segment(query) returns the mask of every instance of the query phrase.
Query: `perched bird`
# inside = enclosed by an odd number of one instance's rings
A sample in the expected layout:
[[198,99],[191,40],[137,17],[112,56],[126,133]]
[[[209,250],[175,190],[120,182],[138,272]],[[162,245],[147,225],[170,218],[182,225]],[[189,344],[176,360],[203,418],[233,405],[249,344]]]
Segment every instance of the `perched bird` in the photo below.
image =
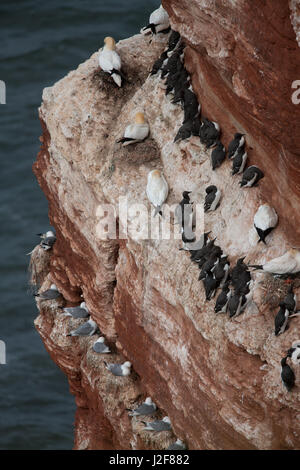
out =
[[38,297],[43,300],[52,300],[56,299],[61,295],[57,288],[55,284],[52,284],[49,289],[41,293],[36,294],[33,296]]
[[204,212],[212,211],[216,209],[218,207],[221,196],[221,191],[216,187],[217,186],[211,185],[206,188],[206,192],[207,194],[205,198],[204,208]]
[[230,297],[227,306],[228,312],[229,310],[229,317],[231,318],[236,317],[242,313],[246,307],[249,301],[252,296],[251,294],[246,295],[242,294],[237,291],[235,291]]
[[104,354],[109,353],[111,352],[108,346],[106,345],[105,344],[105,338],[103,337],[101,337],[94,343],[93,347],[93,351],[100,354]]
[[287,352],[287,357],[290,357],[293,364],[298,365],[300,364],[300,343],[298,342],[299,343],[295,342],[297,343],[292,345],[294,346],[290,348]]
[[76,319],[81,318],[86,318],[90,315],[87,307],[85,302],[83,302],[79,305],[81,306],[73,307],[67,307],[63,308],[63,313],[67,316],[71,316]]
[[106,367],[113,375],[118,376],[126,376],[130,375],[131,369],[131,362],[127,361],[122,364],[110,363],[106,363],[104,360],[104,363]]
[[207,243],[205,243],[203,247],[199,249],[193,251],[191,255],[191,260],[197,263],[203,258],[205,259],[205,258],[211,254],[214,248],[216,248],[218,247],[214,245],[216,238],[212,240],[211,240]]
[[217,141],[216,144],[217,144],[215,148],[213,150],[211,154],[211,159],[212,169],[214,170],[219,167],[225,159],[226,153],[225,147],[224,146],[221,141]]
[[223,286],[221,293],[218,296],[216,300],[215,309],[214,307],[215,313],[217,313],[221,312],[226,314],[228,302],[231,295],[231,292],[229,288],[228,283],[225,283]]
[[155,413],[157,408],[150,397],[147,397],[145,401],[139,406],[136,409],[132,410],[127,410],[131,412],[128,412],[129,416],[141,416],[151,415]]
[[233,157],[235,157],[237,151],[244,146],[245,142],[244,135],[246,134],[236,133],[234,136],[234,138],[230,143],[228,147],[228,158],[230,159]]
[[74,330],[73,330],[68,334],[65,336],[91,336],[97,331],[98,327],[96,323],[96,322],[91,319],[84,323]]
[[293,249],[289,249],[285,254],[266,263],[262,265],[248,265],[257,270],[261,270],[265,272],[279,276],[287,276],[297,274],[300,272],[300,251]]
[[40,233],[41,234],[36,234],[42,239],[40,245],[45,251],[50,250],[53,246],[56,241],[56,237],[53,231],[48,231],[44,234]]
[[163,68],[162,67],[161,78],[163,78],[169,74],[174,75],[180,70],[182,69],[182,65],[181,58],[182,54],[181,50],[177,49],[170,56]]
[[218,281],[214,278],[211,272],[208,272],[206,277],[204,278],[203,282],[205,290],[206,295],[206,299],[207,301],[211,300],[214,296],[219,285]]
[[221,289],[226,282],[229,274],[230,263],[228,262],[227,255],[222,255],[214,266],[211,271],[212,271],[213,275],[218,282],[220,282]]
[[164,51],[158,59],[154,62],[150,75],[154,75],[158,73],[162,68],[165,64],[168,58],[168,51]]
[[168,40],[168,51],[170,51],[174,50],[180,39],[180,35],[179,32],[172,30],[171,29],[171,33]]
[[185,450],[186,448],[186,446],[182,440],[178,439],[173,443],[169,445],[169,447],[165,450]]
[[184,90],[183,102],[184,104],[184,117],[183,124],[193,119],[200,114],[201,106],[198,102],[197,97],[193,91],[189,88],[188,88]]
[[115,40],[111,37],[107,37],[103,40],[105,45],[99,54],[99,64],[102,70],[110,75],[115,83],[116,83],[118,87],[122,87],[122,80],[124,77],[121,71],[121,61],[120,57],[116,51]]
[[127,126],[124,133],[124,137],[116,141],[119,143],[121,142],[124,146],[135,143],[143,141],[148,136],[149,132],[149,124],[145,122],[144,114],[142,112],[138,112],[135,116],[134,123]]
[[141,34],[145,35],[150,33],[155,34],[162,32],[166,30],[170,27],[169,18],[168,14],[165,9],[161,5],[160,7],[151,13],[149,20],[149,24],[141,29],[140,32]]
[[281,359],[281,377],[283,384],[286,388],[290,392],[294,386],[295,382],[295,375],[293,371],[290,366],[287,363],[286,365],[287,357]]
[[283,300],[282,302],[288,310],[290,315],[295,312],[296,312],[296,299],[297,301],[296,295],[293,291],[293,286],[291,285],[287,294]]
[[246,164],[247,158],[247,153],[244,149],[244,147],[239,147],[235,155],[232,160],[232,175],[239,174],[241,174],[243,171]]
[[274,208],[271,207],[267,204],[265,204],[260,206],[256,213],[254,217],[254,226],[258,234],[259,238],[258,242],[262,241],[266,245],[265,239],[268,234],[276,227],[278,220],[278,216]]
[[241,187],[252,187],[257,185],[258,181],[264,177],[264,173],[257,167],[253,165],[252,165],[245,170],[243,174],[242,179],[239,183]]
[[[207,277],[208,273],[210,273],[212,274],[213,269],[217,264],[219,260],[218,255],[217,255],[213,253],[209,255],[210,256],[206,260],[202,266],[199,265],[199,269],[201,268],[201,270],[198,280],[201,280]],[[214,275],[213,277],[216,279],[216,278]]]
[[145,426],[144,430],[147,430],[159,432],[164,431],[171,430],[171,424],[170,420],[167,416],[160,420],[150,422],[146,422],[142,421]]
[[191,225],[191,220],[193,212],[193,209],[189,194],[192,192],[190,191],[184,191],[182,194],[183,198],[175,209],[174,214],[174,215],[178,225],[179,224],[184,228],[185,225]]
[[216,122],[210,121],[206,118],[203,118],[202,121],[199,132],[199,135],[201,143],[205,144],[206,148],[210,148],[214,146],[219,140],[220,132],[220,128],[218,124]]
[[289,316],[289,312],[284,303],[280,302],[280,309],[275,317],[274,321],[275,325],[275,336],[277,336],[283,333],[288,327],[287,325]]
[[149,200],[155,208],[154,217],[158,213],[162,215],[161,209],[163,204],[166,200],[168,195],[168,185],[162,173],[158,170],[153,170],[149,172],[148,177],[146,191],[147,196]]

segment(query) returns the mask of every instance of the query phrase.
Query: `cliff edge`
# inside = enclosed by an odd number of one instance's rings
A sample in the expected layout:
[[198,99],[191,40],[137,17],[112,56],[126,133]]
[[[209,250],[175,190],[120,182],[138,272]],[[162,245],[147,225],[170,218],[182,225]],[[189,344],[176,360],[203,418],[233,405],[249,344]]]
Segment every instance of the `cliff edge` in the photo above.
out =
[[[181,240],[137,239],[131,238],[101,240],[98,235],[99,208],[108,203],[118,208],[120,196],[126,196],[129,204],[139,202],[149,206],[145,191],[148,171],[155,168],[162,169],[170,189],[167,202],[171,205],[180,201],[182,190],[191,190],[195,201],[202,205],[207,184],[215,184],[223,191],[220,207],[205,218],[205,230],[211,232],[233,265],[238,258],[246,256],[246,262],[259,263],[281,255],[296,243],[299,220],[299,136],[296,131],[296,106],[290,103],[291,81],[300,77],[298,46],[290,17],[291,11],[278,1],[264,3],[264,8],[253,7],[258,1],[236,1],[166,0],[162,2],[170,15],[172,27],[179,32],[186,43],[185,62],[204,115],[220,123],[224,144],[228,143],[235,131],[246,132],[250,164],[257,164],[265,171],[265,177],[256,188],[242,190],[232,174],[229,160],[213,173],[209,153],[196,137],[178,144],[173,142],[183,118],[183,111],[167,99],[159,77],[148,77],[152,64],[166,47],[167,37],[159,34],[152,39],[138,35],[116,44],[128,80],[120,90],[98,68],[98,52],[52,87],[45,89],[39,112],[43,130],[41,149],[33,168],[39,183],[49,202],[49,217],[58,237],[52,252],[40,269],[41,291],[55,282],[64,298],[52,301],[37,300],[39,311],[35,324],[50,355],[67,376],[76,401],[75,449],[164,449],[178,437],[186,442],[189,449],[295,449],[300,447],[299,402],[300,371],[295,367],[296,386],[290,393],[283,387],[280,377],[280,360],[300,335],[298,318],[291,319],[289,329],[279,337],[274,337],[274,319],[279,301],[287,290],[286,284],[261,274],[253,274],[253,300],[245,312],[233,320],[214,313],[214,301],[206,302],[202,283],[198,281],[199,269],[180,248]],[[131,361],[134,372],[128,377],[114,377],[105,368],[102,357],[91,350],[96,337],[74,338],[65,335],[82,321],[62,316],[60,306],[79,304],[83,298],[113,352],[108,362]],[[157,434],[145,431],[140,417],[129,418],[127,410],[140,402],[149,395],[159,408],[157,417],[169,415],[173,430]],[[249,235],[258,206],[266,202],[274,206],[279,215],[279,225],[270,236],[267,245],[253,243]],[[150,136],[142,143],[124,147],[116,142],[137,111],[143,111],[150,126]],[[274,58],[274,48],[280,45],[284,62]],[[291,131],[288,137],[284,130],[288,119]]]

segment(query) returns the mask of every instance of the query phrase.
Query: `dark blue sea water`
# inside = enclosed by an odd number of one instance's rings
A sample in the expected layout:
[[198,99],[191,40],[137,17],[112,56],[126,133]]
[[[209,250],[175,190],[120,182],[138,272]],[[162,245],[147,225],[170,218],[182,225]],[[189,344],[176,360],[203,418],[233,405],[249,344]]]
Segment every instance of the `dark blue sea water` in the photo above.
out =
[[150,12],[157,8],[160,2],[156,0],[54,0],[48,2],[42,0],[0,0],[0,80],[5,81],[7,88],[7,105],[0,105],[0,156],[1,160],[0,179],[0,273],[1,285],[0,340],[5,341],[7,349],[7,365],[0,365],[0,449],[71,449],[73,445],[73,427],[75,408],[74,399],[69,393],[67,379],[50,359],[32,322],[37,315],[35,303],[27,291],[27,267],[29,259],[26,255],[37,242],[36,233],[47,231],[49,226],[47,202],[34,177],[31,168],[39,148],[39,137],[41,133],[37,110],[40,103],[43,88],[50,86],[80,64],[101,46],[105,36],[111,35],[118,39],[126,38],[138,32],[148,19]]

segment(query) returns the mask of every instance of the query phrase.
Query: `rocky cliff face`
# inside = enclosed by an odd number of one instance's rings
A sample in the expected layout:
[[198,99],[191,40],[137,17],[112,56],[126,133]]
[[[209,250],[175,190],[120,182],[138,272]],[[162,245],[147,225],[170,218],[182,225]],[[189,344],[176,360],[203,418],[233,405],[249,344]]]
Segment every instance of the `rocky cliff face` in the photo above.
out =
[[[275,308],[287,287],[260,274],[254,275],[253,301],[242,315],[233,320],[214,313],[214,301],[206,302],[203,286],[198,280],[199,270],[179,248],[180,240],[139,239],[134,238],[101,240],[98,235],[99,206],[106,204],[118,205],[120,196],[127,196],[128,202],[148,203],[145,192],[147,173],[154,168],[162,168],[170,188],[168,204],[179,202],[182,190],[191,190],[194,202],[202,205],[207,184],[216,184],[222,191],[221,206],[205,218],[205,231],[211,231],[232,263],[244,254],[250,262],[261,262],[282,254],[295,242],[295,227],[298,222],[296,183],[289,190],[287,174],[297,179],[296,152],[300,150],[296,129],[295,106],[290,104],[290,80],[296,69],[297,45],[289,16],[280,2],[272,2],[272,16],[267,1],[261,9],[248,2],[164,1],[174,27],[187,43],[185,62],[205,115],[220,123],[226,144],[236,129],[246,132],[251,162],[261,166],[266,176],[257,188],[241,190],[236,179],[231,176],[230,161],[212,173],[209,154],[196,137],[178,144],[172,143],[184,116],[181,108],[170,103],[158,78],[148,77],[152,64],[165,47],[166,37],[157,35],[153,40],[137,35],[116,45],[129,80],[119,90],[98,69],[97,52],[76,70],[44,92],[40,115],[43,129],[42,146],[33,170],[49,202],[49,218],[58,235],[49,264],[48,256],[40,269],[41,291],[55,281],[64,298],[52,302],[38,300],[39,315],[35,323],[52,358],[66,374],[76,400],[75,449],[164,449],[178,436],[192,449],[277,449],[300,448],[299,409],[299,370],[295,370],[297,387],[289,394],[280,381],[280,359],[300,335],[298,318],[291,319],[288,331],[276,338],[273,332]],[[78,304],[83,298],[111,348],[110,362],[132,361],[134,372],[128,377],[114,377],[104,367],[103,358],[91,350],[96,337],[77,339],[65,335],[83,321],[64,318],[58,306]],[[126,410],[141,402],[148,395],[160,407],[157,416],[170,416],[173,431],[154,435],[144,430],[140,418],[129,418]],[[269,238],[267,246],[255,245],[249,234],[258,205],[265,202],[272,204],[279,213],[279,225]],[[124,148],[116,142],[136,111],[144,111],[152,133],[145,142]],[[281,61],[272,50],[281,47]],[[289,137],[285,131],[287,120],[291,130]]]

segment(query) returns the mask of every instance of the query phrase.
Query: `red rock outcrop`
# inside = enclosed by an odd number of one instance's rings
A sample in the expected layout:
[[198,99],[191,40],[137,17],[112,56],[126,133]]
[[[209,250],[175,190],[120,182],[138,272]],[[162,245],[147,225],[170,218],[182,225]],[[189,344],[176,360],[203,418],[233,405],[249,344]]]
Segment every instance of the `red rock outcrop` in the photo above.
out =
[[[165,46],[166,38],[158,36],[151,41],[139,35],[117,44],[129,81],[119,90],[98,70],[97,53],[52,87],[44,90],[40,116],[43,129],[42,146],[33,170],[49,202],[49,218],[58,235],[49,266],[46,259],[41,290],[55,282],[64,297],[53,302],[37,300],[40,313],[35,323],[52,358],[66,374],[76,400],[75,449],[163,449],[177,437],[185,441],[190,449],[295,449],[300,447],[299,404],[300,369],[295,370],[297,387],[289,394],[280,381],[280,359],[300,335],[298,318],[291,319],[289,330],[276,338],[273,333],[275,297],[285,286],[259,274],[254,275],[253,300],[245,312],[234,320],[213,313],[214,302],[206,302],[202,284],[198,280],[199,270],[179,248],[180,240],[137,239],[130,234],[127,238],[102,240],[99,236],[99,207],[109,203],[117,208],[120,196],[127,197],[128,203],[137,202],[148,205],[145,190],[148,170],[162,168],[170,188],[169,205],[179,202],[183,190],[190,189],[195,203],[203,204],[207,183],[215,184],[222,190],[222,201],[218,210],[207,215],[204,228],[211,231],[232,262],[244,254],[250,262],[264,261],[284,253],[294,239],[291,228],[298,218],[291,210],[297,206],[295,184],[284,202],[280,192],[288,185],[279,168],[278,141],[284,146],[286,174],[291,171],[291,156],[298,144],[295,117],[290,114],[292,108],[276,96],[277,107],[268,92],[257,92],[259,69],[275,80],[272,86],[287,82],[293,69],[290,63],[282,78],[275,79],[280,63],[264,41],[277,41],[291,57],[296,57],[295,35],[284,10],[275,7],[270,20],[266,20],[268,2],[260,9],[250,10],[249,2],[164,1],[173,23],[188,43],[185,60],[206,115],[220,122],[227,143],[236,128],[246,131],[252,162],[264,168],[266,175],[257,189],[241,190],[236,179],[230,175],[230,162],[226,161],[218,171],[212,173],[209,154],[196,138],[177,144],[172,143],[184,113],[167,99],[159,79],[147,76],[151,66]],[[109,362],[128,360],[133,363],[133,373],[128,377],[114,377],[104,367],[103,358],[93,352],[92,346],[97,336],[77,339],[65,335],[83,321],[64,318],[58,306],[76,304],[83,299],[114,353],[109,356]],[[170,432],[154,435],[144,430],[140,418],[129,418],[127,410],[147,396],[151,396],[159,408],[158,416],[170,416],[174,434]],[[249,235],[257,207],[267,200],[279,213],[279,225],[270,236],[267,246],[253,244]],[[143,110],[150,125],[151,135],[145,142],[125,148],[115,142],[137,110]],[[294,132],[289,140],[283,130],[283,125],[289,117]],[[255,58],[255,53],[269,60],[265,63]],[[124,229],[119,219],[119,230]]]
[[299,41],[299,6],[296,1],[284,2],[280,0],[244,0],[240,1],[226,0],[163,0],[163,4],[171,18],[171,22],[184,38],[188,46],[186,50],[185,63],[192,76],[192,81],[202,106],[202,114],[218,122],[222,130],[224,143],[228,144],[236,130],[247,134],[248,150],[251,164],[256,164],[269,175],[261,184],[265,200],[276,208],[286,228],[286,236],[290,244],[299,245],[300,150],[300,134],[299,130],[300,106],[292,103],[293,82],[300,79],[300,50],[296,40],[296,33]]

